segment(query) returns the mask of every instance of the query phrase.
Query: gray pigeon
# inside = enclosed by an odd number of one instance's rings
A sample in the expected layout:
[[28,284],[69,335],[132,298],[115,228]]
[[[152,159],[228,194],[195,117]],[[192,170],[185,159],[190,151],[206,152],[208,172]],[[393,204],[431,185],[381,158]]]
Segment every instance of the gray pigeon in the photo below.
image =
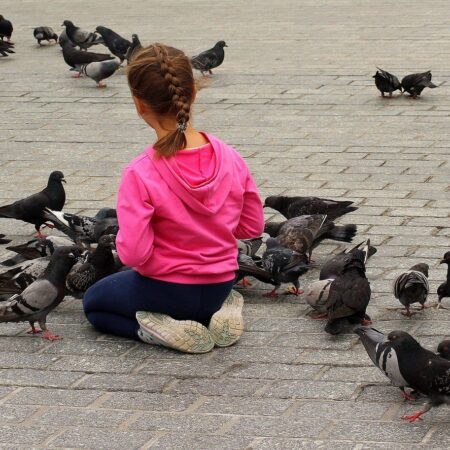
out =
[[[65,295],[65,279],[76,259],[75,255],[70,249],[60,248],[52,255],[51,260],[43,275],[25,289],[22,293],[13,296],[7,302],[0,306],[0,322],[17,322],[28,321],[31,326],[30,333],[38,333],[43,331],[43,338],[51,341],[59,339],[59,336],[52,335],[47,328],[46,323],[46,318],[49,313],[60,304]],[[38,331],[34,325],[37,321],[42,329]]]
[[413,314],[410,310],[410,305],[416,303],[421,303],[421,309],[425,309],[425,303],[430,290],[428,280],[428,275],[429,265],[422,263],[413,266],[410,270],[401,274],[395,279],[393,287],[395,297],[396,297],[407,310],[401,313],[409,317]]
[[123,62],[132,43],[115,32],[113,30],[103,26],[97,26],[96,31],[103,37],[104,43],[110,51],[114,55],[119,58],[121,63]]
[[117,71],[120,66],[121,62],[116,59],[113,60],[109,60],[97,62],[93,62],[89,64],[81,66],[80,73],[83,74],[97,82],[97,88],[105,88],[107,85],[101,81],[113,75]]
[[49,42],[51,41],[49,40],[54,40],[56,45],[58,41],[58,36],[51,27],[41,26],[42,27],[38,27],[33,30],[33,34],[36,39],[37,40],[39,45],[41,45],[41,41],[45,40]]
[[399,90],[402,92],[402,87],[400,82],[396,76],[392,74],[377,67],[377,72],[373,77],[375,80],[375,84],[378,89],[381,93],[382,97],[384,97],[386,92],[389,93],[389,97],[391,98],[394,91]]
[[69,20],[65,20],[62,25],[65,29],[67,36],[72,43],[80,47],[80,49],[85,50],[93,45],[102,44],[103,42],[103,38],[95,33],[83,30],[76,26]]
[[0,262],[1,266],[11,267],[24,261],[52,255],[56,248],[73,245],[74,243],[71,239],[61,236],[49,236],[46,238],[40,238],[31,240],[24,244],[17,245],[6,247],[7,250],[17,253],[18,254],[13,257]]
[[423,73],[417,73],[405,76],[402,80],[401,84],[404,90],[410,94],[413,99],[415,99],[420,96],[422,92],[425,87],[431,88],[435,88],[438,86],[431,82],[432,77],[431,70]]

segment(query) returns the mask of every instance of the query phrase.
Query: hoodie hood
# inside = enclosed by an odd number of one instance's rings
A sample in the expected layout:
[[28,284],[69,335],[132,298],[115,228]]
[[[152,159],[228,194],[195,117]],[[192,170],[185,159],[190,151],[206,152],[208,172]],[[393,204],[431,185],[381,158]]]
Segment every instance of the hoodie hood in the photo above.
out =
[[[152,146],[146,151],[156,169],[172,190],[188,207],[203,215],[209,216],[217,213],[229,195],[234,177],[234,159],[229,149],[225,144],[213,136],[203,133],[211,145],[209,150],[207,145],[194,149],[181,150],[178,154],[171,158],[155,157],[155,151]],[[183,160],[193,157],[198,156],[197,162],[201,178],[196,177],[195,182],[188,174],[183,171]],[[205,152],[205,157],[202,157],[201,152]]]

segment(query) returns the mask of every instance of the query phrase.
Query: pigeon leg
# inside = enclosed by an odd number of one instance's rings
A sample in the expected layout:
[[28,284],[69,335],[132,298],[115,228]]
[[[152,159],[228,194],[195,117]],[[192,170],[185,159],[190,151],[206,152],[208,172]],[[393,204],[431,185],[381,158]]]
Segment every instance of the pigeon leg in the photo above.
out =
[[417,420],[422,420],[422,418],[421,416],[430,410],[432,406],[432,402],[428,402],[424,407],[422,410],[416,412],[411,415],[406,415],[402,416],[402,419],[405,420],[409,421],[411,423],[416,421]]
[[105,88],[108,86],[104,83],[100,82],[97,84],[97,88]]
[[401,314],[405,316],[410,317],[414,314],[415,314],[415,312],[411,312],[409,306],[407,306],[405,311],[401,311]]
[[73,74],[72,77],[73,78],[79,78],[81,77],[81,73],[79,72],[77,72]]
[[365,318],[363,319],[362,319],[360,323],[361,323],[362,326],[367,326],[372,325],[373,322],[372,321]]
[[381,93],[381,97],[383,97],[384,99],[385,95],[383,91],[382,90]]
[[391,90],[389,93],[389,98],[392,98],[393,94]]
[[291,286],[284,291],[284,295],[293,295],[297,296],[303,294],[304,292],[304,291],[299,289],[298,287],[294,285],[295,286]]
[[319,320],[324,319],[328,317],[328,313],[326,312],[322,313],[321,313],[314,315],[310,315],[311,319],[315,320]]
[[242,280],[237,283],[237,285],[244,286],[244,287],[248,286],[252,286],[252,282],[251,284],[245,276]]
[[406,392],[404,387],[399,389],[403,390],[402,391],[402,395],[405,401],[415,401],[415,399],[411,394]]
[[264,297],[277,297],[278,294],[277,293],[278,286],[276,287],[274,287],[272,291],[263,294]]
[[45,319],[39,321],[39,324],[42,330],[43,330],[43,334],[42,338],[51,341],[53,341],[62,339],[60,336],[51,334],[47,328]]
[[27,334],[37,334],[42,333],[42,330],[36,329],[34,325],[34,322],[30,322],[31,329],[28,332],[27,330]]
[[419,310],[423,310],[431,307],[431,305],[428,305],[422,304],[420,308],[419,309]]

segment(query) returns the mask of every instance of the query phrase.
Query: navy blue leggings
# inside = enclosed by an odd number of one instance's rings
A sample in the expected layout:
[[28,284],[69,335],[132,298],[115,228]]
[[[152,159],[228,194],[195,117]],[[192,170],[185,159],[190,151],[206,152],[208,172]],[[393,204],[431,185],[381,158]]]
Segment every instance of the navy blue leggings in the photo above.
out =
[[83,301],[84,311],[90,323],[101,332],[138,340],[137,332],[139,327],[135,317],[136,311],[146,311],[166,314],[177,320],[195,320],[207,326],[213,314],[220,309],[224,301],[231,291],[234,281],[212,284],[181,284],[161,281],[145,277],[132,270],[112,274],[96,283],[86,291]]

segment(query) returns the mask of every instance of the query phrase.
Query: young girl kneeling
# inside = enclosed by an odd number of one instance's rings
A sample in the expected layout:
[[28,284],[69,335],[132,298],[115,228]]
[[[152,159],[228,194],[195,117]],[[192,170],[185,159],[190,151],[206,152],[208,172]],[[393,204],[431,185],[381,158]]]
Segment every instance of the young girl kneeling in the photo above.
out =
[[115,274],[98,282],[86,292],[83,303],[86,316],[93,326],[102,332],[164,345],[184,352],[199,353],[210,351],[214,345],[227,346],[236,342],[243,333],[242,296],[232,289],[237,263],[237,239],[259,237],[264,230],[263,209],[254,181],[245,162],[236,151],[214,136],[195,130],[191,123],[191,107],[196,95],[195,85],[190,61],[182,51],[160,44],[154,44],[136,52],[128,68],[128,81],[138,115],[156,132],[157,141],[129,164],[124,170],[118,194],[117,211],[120,229],[116,242],[121,261],[134,269]]

